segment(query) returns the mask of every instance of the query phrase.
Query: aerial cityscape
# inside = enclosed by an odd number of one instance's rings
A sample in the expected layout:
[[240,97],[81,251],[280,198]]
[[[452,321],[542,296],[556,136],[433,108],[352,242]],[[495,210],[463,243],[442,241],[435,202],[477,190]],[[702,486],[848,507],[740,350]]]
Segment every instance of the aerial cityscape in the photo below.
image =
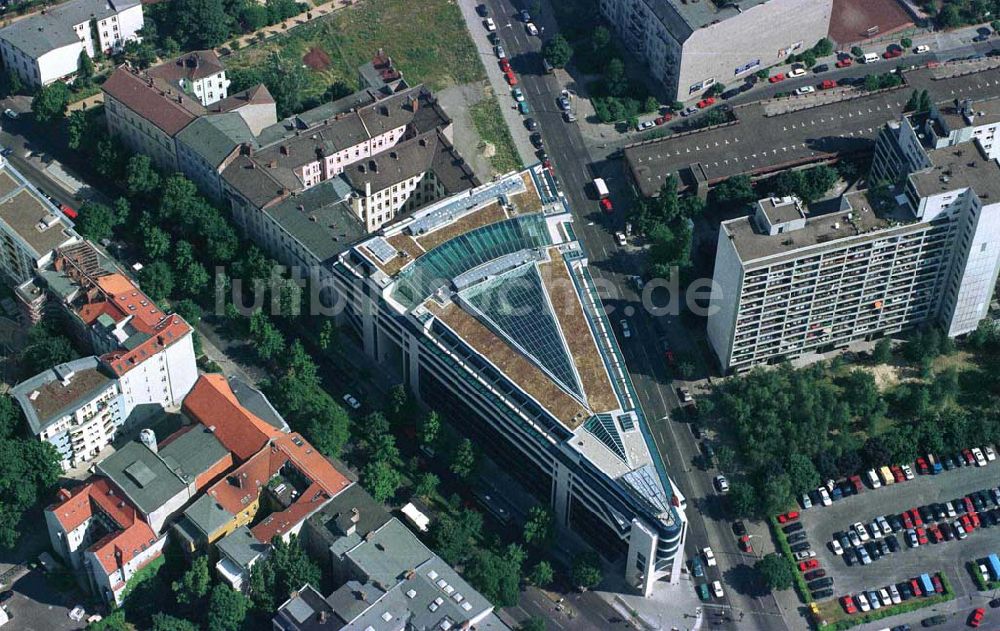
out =
[[28,631],[595,631],[1000,629],[1000,0],[3,0],[0,17],[0,627]]

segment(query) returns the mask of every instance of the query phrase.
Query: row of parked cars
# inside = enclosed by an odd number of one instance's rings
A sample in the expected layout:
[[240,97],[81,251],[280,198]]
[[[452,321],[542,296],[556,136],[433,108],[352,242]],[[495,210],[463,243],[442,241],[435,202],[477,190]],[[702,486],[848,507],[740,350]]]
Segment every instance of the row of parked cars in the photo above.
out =
[[[717,567],[717,560],[711,547],[705,547],[700,555],[694,556],[690,561],[690,570],[695,579],[705,579],[707,582],[706,573],[706,567]],[[711,601],[713,597],[721,600],[724,596],[724,591],[720,580],[715,580],[710,583],[706,582],[696,583],[696,592],[701,600],[706,602]]]
[[[944,587],[939,574],[924,574],[895,584],[891,584],[878,589],[864,590],[857,593],[844,595],[840,599],[840,603],[846,614],[863,613],[900,604],[910,599],[930,596],[944,593]],[[895,628],[909,628],[904,626]]]
[[796,560],[814,600],[820,600],[833,597],[833,578],[826,576],[826,570],[821,568],[819,562],[815,557],[816,553],[812,550],[802,523],[798,521],[800,514],[796,511],[790,511],[777,517],[793,555]]
[[945,471],[949,471],[966,466],[975,466],[982,467],[997,459],[996,449],[988,445],[982,448],[976,447],[963,450],[957,454],[937,456],[931,454],[919,457],[916,462],[917,472],[923,475],[935,475]]

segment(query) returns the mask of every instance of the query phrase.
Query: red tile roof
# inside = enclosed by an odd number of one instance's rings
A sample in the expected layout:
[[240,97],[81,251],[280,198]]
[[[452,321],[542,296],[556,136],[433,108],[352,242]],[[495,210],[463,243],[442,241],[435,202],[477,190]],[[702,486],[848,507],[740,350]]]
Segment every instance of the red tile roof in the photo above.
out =
[[97,320],[100,315],[107,314],[117,323],[131,316],[131,323],[137,330],[151,335],[156,326],[162,322],[166,316],[152,300],[140,290],[138,286],[121,273],[113,273],[96,278],[97,287],[88,296],[87,302],[78,308],[78,314],[82,321],[88,326]]
[[95,478],[70,492],[64,489],[59,492],[60,501],[46,509],[53,513],[64,529],[68,532],[75,529],[92,517],[95,508],[117,523],[120,528],[127,528],[136,521],[136,511],[125,499],[124,494],[117,494],[106,478]]
[[252,457],[239,467],[210,487],[207,491],[223,508],[234,515],[239,513],[245,509],[259,496],[261,487],[265,486],[274,473],[270,466],[270,456],[268,450],[264,449]]
[[168,94],[162,85],[158,85],[152,77],[145,79],[135,72],[124,66],[119,66],[102,85],[102,91],[160,129],[169,136],[173,136],[197,117],[204,114],[204,109],[199,102],[185,94]]
[[258,541],[268,543],[275,536],[282,536],[325,505],[332,498],[319,485],[314,483],[292,504],[286,510],[273,512],[251,529],[251,532]]
[[102,356],[101,359],[108,364],[116,375],[121,376],[140,365],[145,361],[181,339],[191,331],[191,327],[177,314],[169,316],[153,331],[150,338],[130,351],[113,351]]
[[281,432],[252,413],[240,404],[224,376],[220,374],[208,374],[200,377],[191,391],[185,398],[183,404],[184,412],[207,427],[213,427],[217,437],[241,462],[247,460],[262,449],[272,437],[278,436]]
[[350,485],[348,478],[334,467],[330,461],[317,451],[298,433],[280,435],[274,442],[283,454],[302,472],[325,491],[331,498],[338,494]]
[[150,526],[142,520],[138,520],[129,527],[123,530],[110,533],[89,548],[96,556],[106,573],[110,574],[116,570],[119,564],[125,565],[156,542],[157,537]]

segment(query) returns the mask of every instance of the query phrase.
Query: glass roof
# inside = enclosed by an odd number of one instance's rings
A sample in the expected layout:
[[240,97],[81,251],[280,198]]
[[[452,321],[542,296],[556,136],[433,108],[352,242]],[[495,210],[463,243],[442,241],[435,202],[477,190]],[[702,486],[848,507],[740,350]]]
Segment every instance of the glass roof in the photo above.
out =
[[495,332],[508,340],[511,344],[548,374],[566,390],[582,400],[583,394],[572,365],[572,360],[564,342],[557,322],[551,310],[540,276],[534,263],[528,263],[507,272],[487,279],[459,293],[470,311]]
[[408,307],[413,307],[456,276],[499,257],[522,250],[546,246],[551,242],[544,215],[532,214],[508,219],[478,228],[449,240],[423,255],[399,274],[393,297]]
[[627,461],[623,443],[615,425],[614,420],[611,414],[599,414],[591,417],[584,425],[584,428],[604,444],[622,460]]

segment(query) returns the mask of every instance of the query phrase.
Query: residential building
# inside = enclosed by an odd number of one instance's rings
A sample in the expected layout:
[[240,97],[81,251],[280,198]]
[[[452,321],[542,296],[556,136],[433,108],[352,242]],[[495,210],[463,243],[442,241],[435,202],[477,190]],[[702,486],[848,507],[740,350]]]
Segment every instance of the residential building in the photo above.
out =
[[359,84],[366,87],[382,96],[387,96],[409,87],[403,78],[402,72],[395,67],[391,58],[383,48],[379,48],[371,61],[359,67]]
[[549,171],[539,165],[426,206],[351,247],[324,265],[332,274],[333,291],[344,307],[339,317],[357,333],[369,358],[402,375],[407,386],[429,406],[464,422],[462,427],[511,475],[552,506],[556,527],[578,533],[622,569],[626,581],[644,595],[650,595],[659,580],[680,581],[685,533],[684,500],[670,480],[656,449],[606,314],[601,307],[582,246],[572,235],[572,216]]
[[80,55],[85,53],[92,58],[98,53],[113,54],[120,52],[126,42],[139,39],[138,31],[144,26],[142,6],[138,0],[70,0],[69,2],[48,8],[0,29],[0,47],[5,67],[18,75],[27,86],[37,88],[75,76],[79,68]]
[[71,491],[62,488],[57,494],[57,502],[45,510],[44,515],[52,548],[70,567],[78,581],[89,591],[108,603],[120,604],[123,593],[129,581],[138,571],[161,556],[166,537],[157,535],[126,498],[121,495],[108,480],[97,478]]
[[936,147],[942,136],[917,132],[910,118],[886,125],[879,137],[871,180],[898,182],[896,199],[875,203],[862,191],[807,208],[794,198],[760,200],[753,215],[722,223],[716,256],[712,313],[708,319],[708,336],[724,370],[744,370],[756,364],[817,353],[904,330],[919,324],[938,324],[950,337],[973,331],[987,311],[1000,266],[1000,168],[978,139]]
[[125,407],[120,387],[112,372],[96,357],[90,356],[58,365],[16,385],[11,392],[23,411],[32,434],[41,440],[52,444],[60,455],[61,467],[65,470],[89,461],[98,455],[102,449],[109,445],[126,423],[127,415],[123,413]]
[[182,92],[195,97],[201,105],[206,107],[228,97],[228,88],[231,82],[226,76],[226,71],[217,54],[211,50],[199,50],[183,54],[175,59],[150,68],[145,72],[148,76],[162,80]]
[[645,63],[653,77],[665,86],[669,98],[683,101],[700,98],[712,85],[738,83],[757,70],[783,62],[788,55],[802,52],[828,35],[834,0],[739,0],[735,2],[680,0],[600,0],[601,13],[613,27],[622,43]]
[[59,248],[79,242],[80,238],[72,228],[73,224],[12,166],[0,156],[0,269],[14,285],[27,281],[52,260],[53,253]]
[[352,578],[324,599],[312,585],[305,585],[280,606],[273,620],[275,631],[310,631],[322,629],[338,630],[376,628],[392,631],[458,628],[488,631],[509,631],[508,627],[494,614],[492,605],[439,557],[422,544],[417,537],[395,518],[390,518],[386,523],[359,540],[338,559]]

